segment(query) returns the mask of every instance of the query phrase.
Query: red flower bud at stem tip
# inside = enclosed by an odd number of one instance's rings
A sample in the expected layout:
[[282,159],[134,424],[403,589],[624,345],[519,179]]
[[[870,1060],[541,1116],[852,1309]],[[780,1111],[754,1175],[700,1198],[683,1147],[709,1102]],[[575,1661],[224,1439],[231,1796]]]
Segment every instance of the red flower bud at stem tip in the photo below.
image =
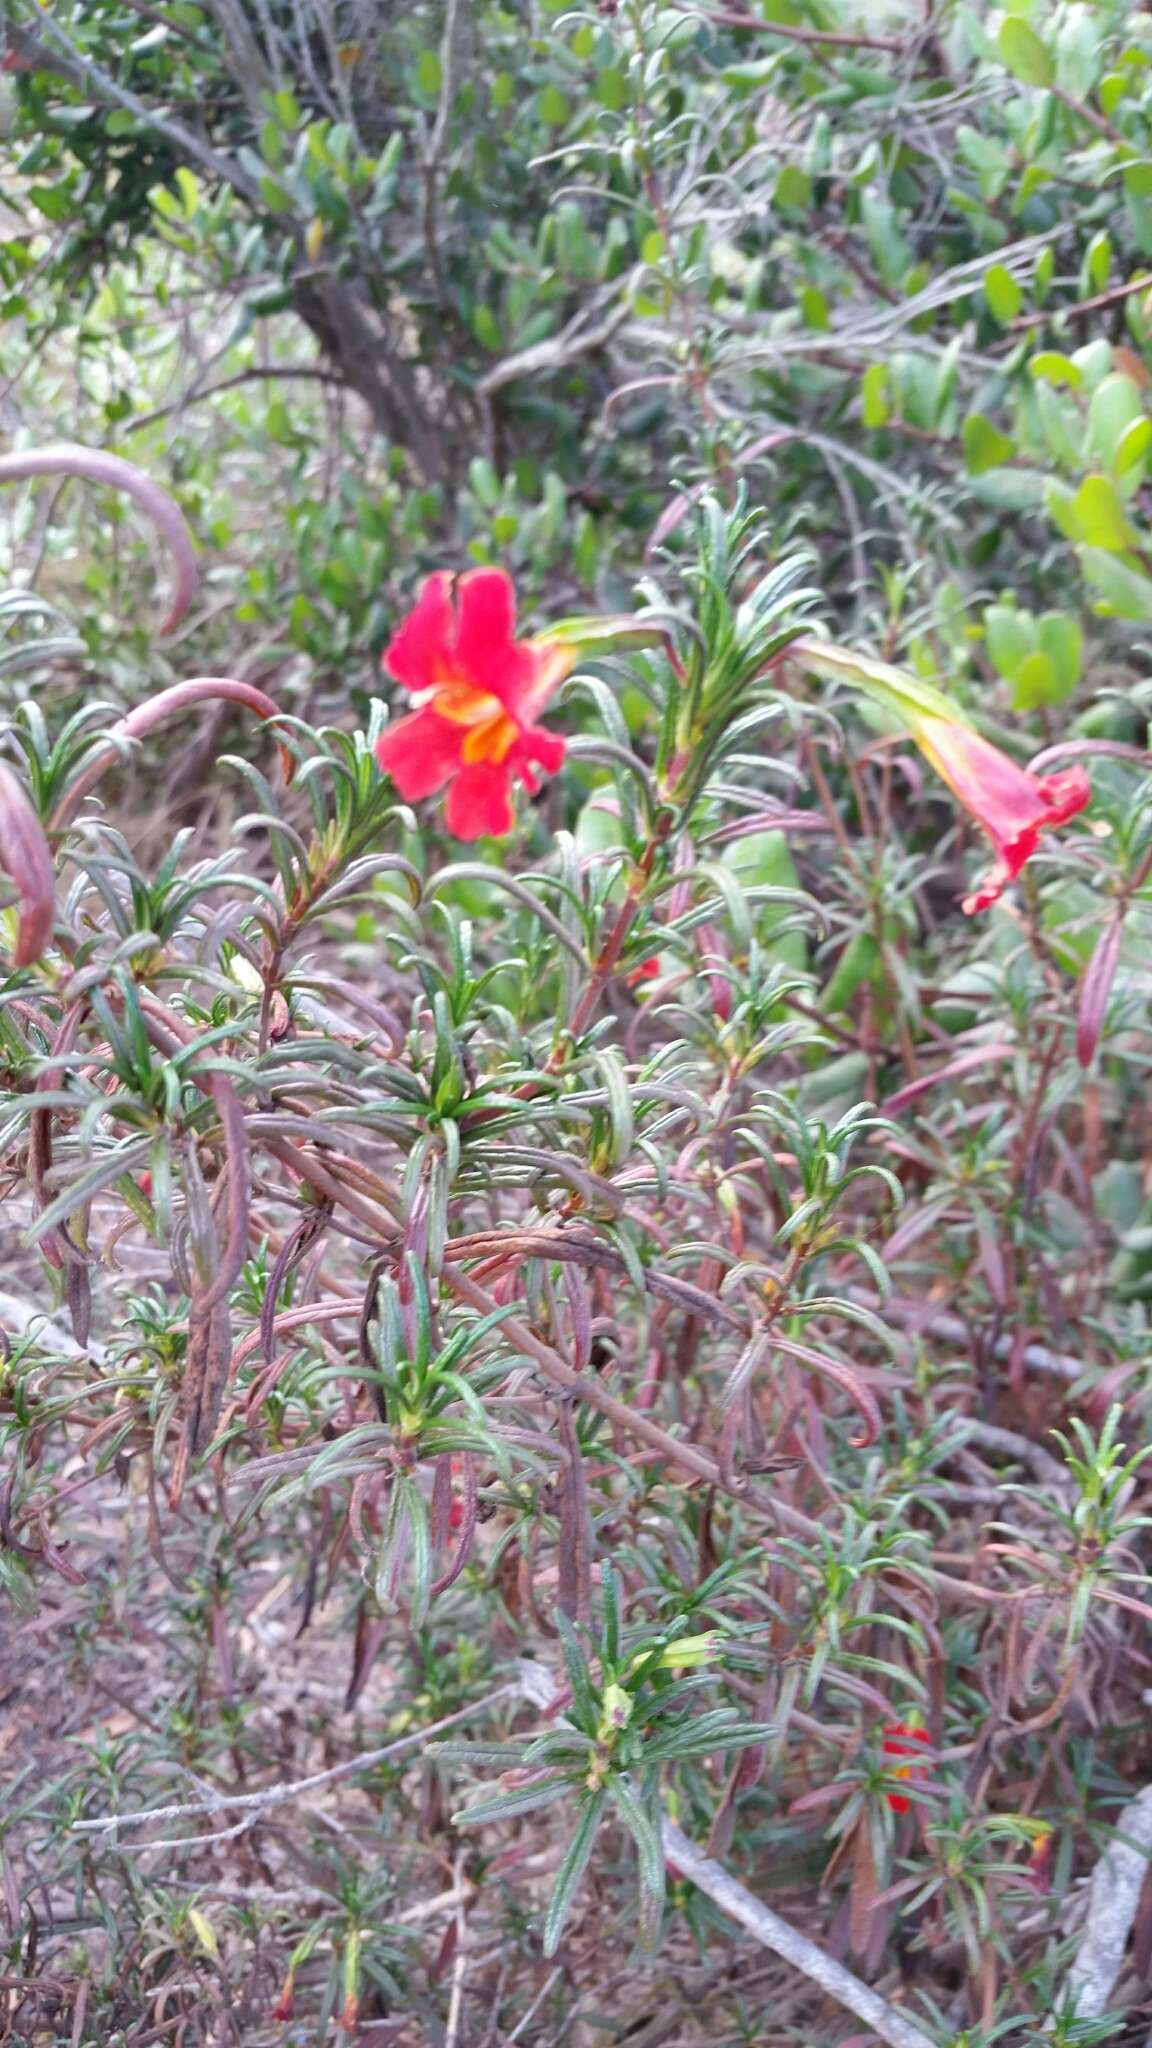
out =
[[565,754],[565,741],[534,721],[576,662],[577,648],[544,638],[515,639],[515,592],[505,571],[481,568],[454,579],[444,571],[426,580],[415,607],[401,622],[382,658],[387,671],[408,690],[417,709],[389,726],[376,743],[376,757],[381,770],[392,777],[404,801],[413,802],[447,788],[445,820],[449,832],[463,840],[507,834],[515,823],[510,791],[517,780],[534,796],[542,776],[556,773]]
[[55,918],[54,864],[43,826],[22,783],[8,765],[0,761],[0,863],[15,885],[19,901],[17,937],[11,960],[16,968],[29,966],[39,958],[50,939]]

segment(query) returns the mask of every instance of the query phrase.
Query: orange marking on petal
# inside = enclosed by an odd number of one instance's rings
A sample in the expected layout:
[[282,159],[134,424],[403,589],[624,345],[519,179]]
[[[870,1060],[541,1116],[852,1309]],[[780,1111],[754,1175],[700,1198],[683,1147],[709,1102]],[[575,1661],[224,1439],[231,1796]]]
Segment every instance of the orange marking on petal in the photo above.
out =
[[490,693],[478,690],[465,680],[451,679],[437,684],[430,700],[437,714],[452,723],[472,727],[488,722],[504,714],[504,708],[499,699]]
[[466,765],[484,761],[499,765],[515,744],[520,730],[516,722],[501,709],[482,722],[471,727],[463,743],[461,758]]

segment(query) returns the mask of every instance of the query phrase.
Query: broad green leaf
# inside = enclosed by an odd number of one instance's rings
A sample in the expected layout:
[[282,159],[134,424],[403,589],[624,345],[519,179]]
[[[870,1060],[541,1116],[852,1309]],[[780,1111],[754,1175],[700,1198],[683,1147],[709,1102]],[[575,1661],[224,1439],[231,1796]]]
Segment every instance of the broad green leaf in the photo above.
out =
[[870,249],[883,283],[892,290],[900,285],[912,262],[912,252],[901,231],[897,209],[887,194],[870,187],[860,195],[861,221],[868,239]]
[[1012,699],[1013,709],[1026,710],[1058,702],[1060,694],[1055,668],[1047,654],[1038,648],[1024,658],[1014,677]]
[[176,182],[183,201],[186,218],[191,219],[198,209],[201,193],[201,187],[199,181],[187,166],[181,165],[175,171]]
[[1036,623],[1032,614],[1012,606],[999,604],[988,607],[984,613],[985,643],[989,658],[1000,676],[1009,681],[1014,679],[1022,664],[1036,648]]
[[1141,481],[1146,457],[1152,445],[1152,419],[1144,414],[1130,423],[1121,436],[1113,452],[1112,467],[1122,486],[1133,489]]
[[1078,543],[1083,539],[1075,509],[1075,493],[1066,485],[1050,482],[1045,493],[1045,503],[1049,516],[1062,534],[1069,540]]
[[1055,44],[1057,85],[1082,103],[1088,100],[1096,85],[1106,44],[1101,34],[1098,12],[1095,7],[1082,4],[1082,0],[1073,0],[1073,4],[1061,8]]
[[862,420],[865,427],[876,428],[883,426],[892,415],[888,395],[888,371],[884,363],[871,364],[864,373],[861,385]]
[[1069,613],[1051,611],[1040,616],[1037,622],[1037,636],[1040,648],[1052,664],[1060,700],[1071,694],[1080,680],[1083,666],[1083,632],[1078,620]]
[[477,305],[472,312],[472,328],[477,338],[485,348],[495,352],[502,347],[501,329],[495,315],[490,308],[484,305]]
[[417,62],[417,82],[421,92],[431,97],[439,93],[442,81],[442,69],[440,57],[436,50],[430,48],[422,51]]
[[614,68],[606,68],[598,73],[596,81],[596,92],[601,104],[609,110],[618,111],[627,106],[629,99],[628,82],[623,72]]
[[1146,623],[1152,623],[1152,579],[1111,553],[1092,547],[1082,547],[1079,552],[1080,563],[1086,578],[1098,592],[1109,614]]
[[875,986],[881,984],[882,957],[879,945],[871,932],[861,930],[854,933],[842,951],[832,974],[820,994],[819,1005],[821,1011],[830,1016],[847,1011],[856,992],[865,981]]
[[990,310],[1000,325],[1007,326],[1020,314],[1023,303],[1023,293],[1019,284],[1004,264],[994,264],[985,275],[984,292]]
[[1051,383],[1039,381],[1035,390],[1037,412],[1049,451],[1057,462],[1077,472],[1083,468],[1083,420],[1081,408],[1075,400],[1061,394]]
[[1036,87],[1050,87],[1055,80],[1055,68],[1052,55],[1034,29],[1019,16],[1009,16],[1002,21],[997,38],[997,48],[1001,59],[1015,77],[1025,84]]
[[911,424],[927,432],[934,431],[937,423],[937,395],[938,373],[937,366],[929,356],[915,351],[898,351],[891,359],[889,366],[889,381],[896,413]]
[[1095,474],[1086,478],[1074,496],[1073,512],[1079,528],[1081,539],[1090,547],[1122,552],[1134,544],[1135,536],[1114,483],[1106,476]]
[[1100,230],[1093,237],[1087,250],[1083,267],[1086,293],[1100,293],[1107,287],[1111,267],[1112,249],[1111,239],[1106,231]]
[[1087,387],[1092,390],[1112,369],[1112,347],[1109,341],[1100,336],[1074,350],[1072,360],[1079,370]]
[[1145,417],[1141,390],[1132,378],[1114,370],[1102,379],[1092,395],[1088,411],[1088,438],[1091,453],[1100,464],[1114,470],[1117,449],[1127,428]]
[[569,108],[567,99],[555,85],[549,85],[538,95],[537,108],[540,119],[550,126],[559,127],[564,125],[569,117]]
[[1029,372],[1035,379],[1058,385],[1066,385],[1072,388],[1080,388],[1083,382],[1083,374],[1075,362],[1068,356],[1057,351],[1045,350],[1037,353],[1029,360]]
[[1129,89],[1130,81],[1126,74],[1119,72],[1109,72],[1101,79],[1098,91],[1099,102],[1103,112],[1108,118],[1112,117]]
[[1004,511],[1032,511],[1043,504],[1049,479],[1046,471],[1012,467],[996,467],[971,479],[971,492],[982,501]]
[[1146,199],[1152,196],[1152,161],[1148,162],[1130,162],[1125,165],[1123,172],[1123,179],[1126,192],[1133,199]]
[[1002,463],[1015,453],[1014,442],[984,415],[975,413],[968,416],[963,423],[962,435],[966,465],[971,474],[977,475]]
[[787,163],[780,171],[774,190],[774,202],[778,207],[791,211],[805,210],[810,206],[812,195],[812,181],[807,172],[797,165]]

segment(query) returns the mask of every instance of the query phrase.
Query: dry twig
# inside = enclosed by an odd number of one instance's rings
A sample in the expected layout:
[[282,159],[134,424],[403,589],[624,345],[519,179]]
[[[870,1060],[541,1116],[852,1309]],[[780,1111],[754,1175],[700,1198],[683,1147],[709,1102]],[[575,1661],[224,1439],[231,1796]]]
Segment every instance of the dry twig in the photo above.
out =
[[1089,1885],[1087,1918],[1079,1947],[1066,1979],[1066,2001],[1078,2021],[1100,2018],[1106,2010],[1119,1973],[1152,1852],[1152,1786],[1146,1787],[1118,1816],[1113,1840],[1098,1862]]
[[661,1831],[665,1855],[683,1874],[758,1941],[818,1985],[826,1994],[866,2023],[875,2035],[893,2048],[930,2048],[929,2037],[835,1959],[759,1901],[749,1891],[695,1845],[672,1822],[665,1820]]

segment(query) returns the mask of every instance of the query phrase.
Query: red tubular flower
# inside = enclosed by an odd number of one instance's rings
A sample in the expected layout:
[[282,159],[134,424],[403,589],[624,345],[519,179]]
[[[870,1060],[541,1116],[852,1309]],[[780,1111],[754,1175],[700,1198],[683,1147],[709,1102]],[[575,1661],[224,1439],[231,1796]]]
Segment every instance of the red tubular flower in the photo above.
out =
[[515,593],[509,576],[500,569],[478,569],[455,579],[445,571],[427,578],[414,608],[402,621],[383,656],[384,666],[409,692],[417,709],[389,726],[376,744],[376,759],[406,800],[413,802],[449,786],[445,815],[448,831],[462,840],[506,834],[513,826],[512,783],[519,780],[534,795],[542,774],[555,774],[564,758],[565,741],[534,722],[576,660],[576,649],[542,639],[515,639]]
[[[885,1725],[883,1733],[882,1752],[885,1757],[903,1757],[918,1758],[918,1751],[929,1744],[928,1732],[912,1723],[897,1722]],[[888,1774],[902,1780],[910,1780],[924,1775],[927,1767],[924,1761],[919,1760],[893,1765]],[[903,1793],[889,1792],[885,1795],[892,1811],[899,1814],[909,1811],[911,1801]]]
[[913,725],[913,735],[927,758],[992,840],[998,858],[976,890],[964,900],[963,909],[970,914],[991,907],[1036,849],[1040,831],[1067,821],[1090,802],[1091,784],[1082,766],[1048,777],[1039,777],[1022,768],[968,726],[932,716],[920,716]]
[[626,986],[635,987],[645,980],[658,978],[660,971],[660,964],[657,956],[650,956],[642,961],[625,976]]
[[286,2022],[292,2019],[294,2010],[295,1972],[290,1969],[280,1989],[278,2000],[271,2010],[270,2017],[273,2021]]
[[815,639],[797,640],[788,652],[814,672],[847,685],[873,700],[909,732],[925,756],[992,840],[997,856],[994,868],[962,905],[969,914],[994,904],[1036,848],[1041,831],[1065,821],[1083,809],[1091,798],[1091,784],[1082,767],[1042,778],[1023,769],[969,726],[941,690],[889,664]]

